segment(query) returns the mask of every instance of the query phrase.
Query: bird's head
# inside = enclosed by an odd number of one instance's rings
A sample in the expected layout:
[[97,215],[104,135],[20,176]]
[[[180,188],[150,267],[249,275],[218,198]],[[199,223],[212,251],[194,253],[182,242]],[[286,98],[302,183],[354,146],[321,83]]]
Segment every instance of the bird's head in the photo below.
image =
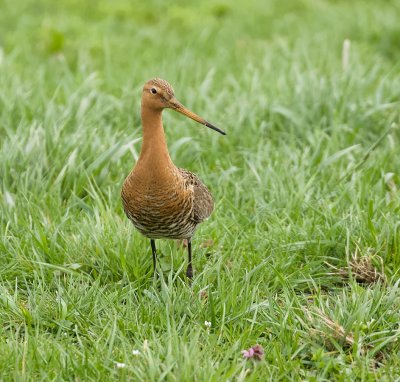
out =
[[166,108],[170,108],[185,115],[190,118],[224,135],[227,134],[226,133],[189,110],[182,105],[175,97],[173,88],[167,81],[157,78],[155,78],[146,82],[143,88],[142,101],[142,107],[146,107],[157,111],[161,111]]

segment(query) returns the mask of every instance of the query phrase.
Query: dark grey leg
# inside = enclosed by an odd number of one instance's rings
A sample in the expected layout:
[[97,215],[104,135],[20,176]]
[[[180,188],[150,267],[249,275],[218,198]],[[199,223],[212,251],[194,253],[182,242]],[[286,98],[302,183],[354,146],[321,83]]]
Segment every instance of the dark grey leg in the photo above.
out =
[[188,264],[186,272],[186,276],[191,280],[193,277],[192,259],[191,246],[191,238],[189,238],[188,240],[187,238],[188,256]]
[[156,248],[155,241],[152,239],[150,239],[152,251],[153,261],[153,268],[155,274],[156,271]]

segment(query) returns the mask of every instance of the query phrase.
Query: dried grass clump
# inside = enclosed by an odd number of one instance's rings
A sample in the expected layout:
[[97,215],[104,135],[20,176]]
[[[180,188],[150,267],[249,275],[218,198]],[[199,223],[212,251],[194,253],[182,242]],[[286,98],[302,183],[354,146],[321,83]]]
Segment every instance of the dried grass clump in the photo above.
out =
[[[338,268],[329,263],[325,263],[329,266],[334,270],[334,274],[338,275],[344,279],[348,279],[352,275],[357,282],[363,284],[371,284],[380,282],[382,283],[386,283],[386,277],[384,273],[383,261],[380,256],[376,254],[362,255],[359,254],[359,249],[357,248],[353,255],[349,258],[347,262],[347,266],[342,268]],[[375,264],[380,264],[380,270],[378,270]]]
[[305,312],[311,326],[310,332],[314,335],[318,335],[322,338],[325,345],[333,351],[333,344],[329,340],[333,338],[336,342],[341,343],[344,349],[351,348],[354,344],[354,337],[351,332],[347,332],[341,325],[333,320],[322,311],[318,308],[314,308],[313,311],[306,309]]
[[[338,348],[334,344],[339,344],[343,350],[351,349],[355,343],[354,336],[351,331],[347,331],[337,322],[332,319],[321,310],[317,308],[313,308],[312,311],[307,308],[304,310],[309,321],[310,328],[309,329],[311,335],[318,336],[323,344],[329,351],[334,351]],[[385,357],[383,352],[379,349],[371,359],[371,367],[376,368],[383,362]],[[362,355],[366,355],[373,347],[373,345],[368,343],[363,343],[360,350]]]

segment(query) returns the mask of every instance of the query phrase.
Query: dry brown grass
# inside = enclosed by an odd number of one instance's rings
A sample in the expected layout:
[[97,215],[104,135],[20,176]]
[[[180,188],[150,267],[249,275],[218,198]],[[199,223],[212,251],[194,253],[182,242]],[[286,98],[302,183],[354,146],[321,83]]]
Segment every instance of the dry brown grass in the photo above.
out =
[[[352,276],[359,284],[371,284],[379,282],[386,283],[386,278],[384,271],[383,261],[381,257],[375,253],[365,255],[361,255],[358,246],[351,258],[348,258],[346,267],[339,268],[329,263],[325,263],[334,270],[333,275],[339,275],[342,279],[348,279]],[[379,270],[377,267],[378,264]]]
[[[317,338],[326,348],[329,352],[333,352],[337,351],[336,343],[341,346],[343,350],[351,349],[355,343],[354,334],[350,331],[346,331],[346,329],[336,321],[329,317],[328,315],[318,308],[314,307],[312,310],[308,308],[305,309],[305,313],[310,325],[309,331],[312,336]],[[383,351],[377,351],[371,359],[371,367],[374,368],[380,367],[385,358]],[[362,355],[366,355],[368,351],[373,349],[372,345],[368,343],[362,343],[360,351]]]
[[311,327],[310,331],[313,336],[319,336],[323,341],[325,345],[330,350],[334,349],[331,339],[342,345],[345,349],[354,346],[354,337],[352,333],[347,331],[337,322],[333,320],[321,310],[317,308],[310,310],[306,308],[305,312],[308,319]]

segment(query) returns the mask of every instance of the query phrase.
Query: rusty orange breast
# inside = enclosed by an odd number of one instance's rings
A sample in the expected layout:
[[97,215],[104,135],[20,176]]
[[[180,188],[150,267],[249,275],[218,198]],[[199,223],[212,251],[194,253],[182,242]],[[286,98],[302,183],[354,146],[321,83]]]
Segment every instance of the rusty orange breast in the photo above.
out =
[[121,194],[125,212],[136,228],[145,236],[151,238],[188,238],[192,236],[197,224],[193,219],[193,189],[188,188],[183,178],[178,170],[175,166],[169,166],[161,173],[154,172],[153,169],[143,167],[138,163],[134,170],[129,174],[124,183]]

